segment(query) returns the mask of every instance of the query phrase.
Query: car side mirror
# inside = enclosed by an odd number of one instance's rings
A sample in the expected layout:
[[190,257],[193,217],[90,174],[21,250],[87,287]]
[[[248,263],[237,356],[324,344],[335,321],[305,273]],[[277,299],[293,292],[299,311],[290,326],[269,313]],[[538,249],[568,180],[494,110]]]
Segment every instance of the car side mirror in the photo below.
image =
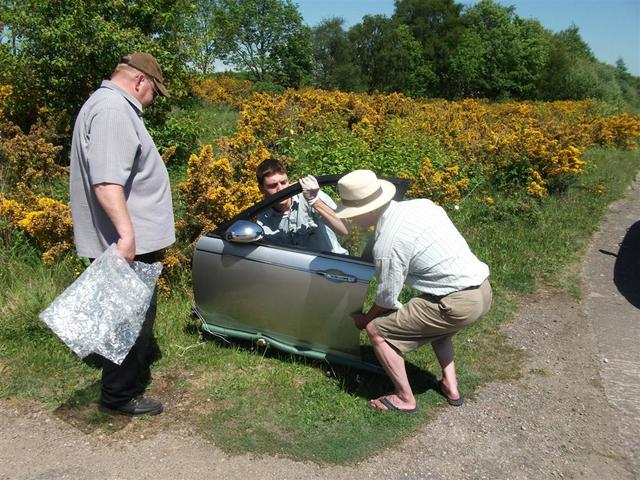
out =
[[264,230],[258,224],[245,220],[238,220],[231,225],[225,232],[225,239],[228,241],[238,243],[251,243],[262,239],[264,235]]

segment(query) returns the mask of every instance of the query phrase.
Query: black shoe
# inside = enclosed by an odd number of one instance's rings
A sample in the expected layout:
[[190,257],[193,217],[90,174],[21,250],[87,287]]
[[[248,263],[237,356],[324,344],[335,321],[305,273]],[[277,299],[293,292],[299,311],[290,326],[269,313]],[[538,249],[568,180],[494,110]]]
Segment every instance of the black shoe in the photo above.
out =
[[130,401],[122,405],[114,407],[100,403],[99,408],[100,411],[111,414],[117,414],[131,416],[156,415],[162,413],[163,409],[162,403],[156,400],[145,397],[141,395],[131,399]]

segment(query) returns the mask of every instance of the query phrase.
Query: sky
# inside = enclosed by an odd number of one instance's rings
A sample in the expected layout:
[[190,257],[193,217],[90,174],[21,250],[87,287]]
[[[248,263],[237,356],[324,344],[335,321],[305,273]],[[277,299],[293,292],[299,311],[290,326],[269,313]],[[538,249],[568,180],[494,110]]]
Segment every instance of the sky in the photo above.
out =
[[[622,58],[631,74],[640,76],[640,0],[497,0],[500,5],[515,7],[515,13],[522,18],[535,18],[546,28],[554,32],[562,31],[574,24],[578,27],[581,37],[590,47],[597,59],[614,66],[618,58]],[[394,12],[394,0],[293,0],[307,25],[314,27],[325,18],[340,17],[345,19],[347,28],[359,23],[364,15],[382,14],[389,16]],[[472,5],[478,2],[471,0],[457,0],[457,4]]]

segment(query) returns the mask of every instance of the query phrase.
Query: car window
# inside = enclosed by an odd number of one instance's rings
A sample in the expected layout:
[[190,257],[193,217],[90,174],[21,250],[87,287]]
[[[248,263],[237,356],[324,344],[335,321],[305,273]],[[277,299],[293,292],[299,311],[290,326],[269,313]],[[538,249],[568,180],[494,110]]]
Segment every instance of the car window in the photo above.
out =
[[[371,253],[373,233],[373,227],[367,228],[363,228],[346,218],[344,222],[349,232],[348,235],[337,235],[338,240],[343,247],[348,250],[350,256],[356,257],[368,261],[372,261],[372,253]],[[322,190],[326,193],[337,203],[339,198],[336,184],[322,186]]]
[[[277,245],[300,250],[350,256],[367,260],[366,246],[371,235],[371,231],[364,231],[350,221],[344,221],[350,233],[345,235],[334,232],[324,222],[321,216],[312,210],[305,201],[300,192],[294,190],[289,196],[270,203],[253,214],[250,219],[261,226],[266,234],[260,243],[264,244]],[[322,186],[322,192],[328,196],[326,203],[336,205],[338,196],[335,184]]]

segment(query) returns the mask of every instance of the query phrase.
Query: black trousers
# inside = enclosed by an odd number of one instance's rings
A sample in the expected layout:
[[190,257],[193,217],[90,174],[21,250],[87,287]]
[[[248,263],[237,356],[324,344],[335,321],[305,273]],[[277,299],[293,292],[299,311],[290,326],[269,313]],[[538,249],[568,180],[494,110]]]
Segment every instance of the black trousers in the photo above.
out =
[[[126,403],[134,397],[143,393],[151,378],[150,366],[154,359],[157,352],[157,347],[153,333],[153,328],[156,316],[157,306],[157,289],[154,289],[153,295],[142,326],[140,335],[120,366],[103,357],[101,392],[100,403],[107,406],[117,407]],[[158,260],[158,252],[154,252],[135,256],[134,260],[146,263],[152,263]]]

